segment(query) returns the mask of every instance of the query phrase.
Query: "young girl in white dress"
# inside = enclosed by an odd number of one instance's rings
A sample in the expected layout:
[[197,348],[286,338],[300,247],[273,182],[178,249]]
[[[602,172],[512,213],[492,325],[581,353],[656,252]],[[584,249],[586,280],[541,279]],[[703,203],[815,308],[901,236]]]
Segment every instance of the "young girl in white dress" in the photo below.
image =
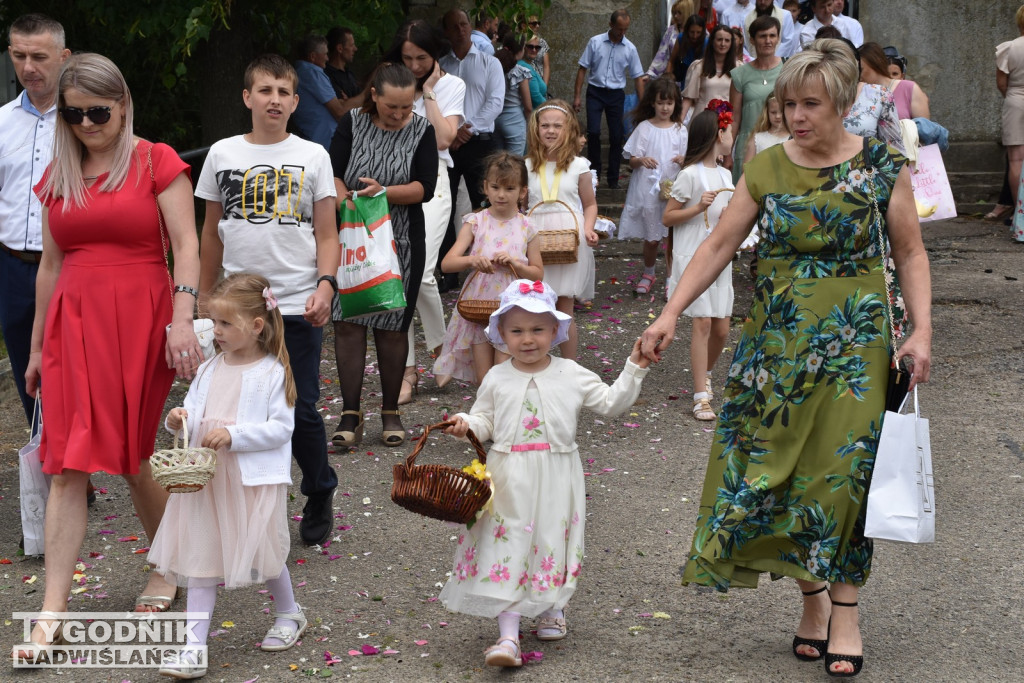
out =
[[[284,323],[266,278],[240,272],[220,282],[209,297],[208,306],[221,352],[201,365],[181,407],[170,410],[164,426],[176,433],[187,423],[190,442],[217,450],[216,474],[200,492],[171,494],[148,558],[168,579],[188,587],[187,612],[213,613],[219,583],[229,589],[265,583],[272,594],[274,623],[262,640],[263,651],[289,650],[306,629],[307,621],[294,596],[286,561],[291,546],[286,505],[291,466],[291,448],[296,392],[284,339]],[[166,654],[159,673],[176,678],[197,678],[206,674],[206,641],[210,624],[209,618],[197,621],[182,652]]]
[[[465,280],[460,298],[476,300],[498,300],[502,292],[515,277],[510,267],[514,267],[518,276],[533,279],[542,279],[544,271],[541,261],[539,240],[535,239],[537,230],[518,209],[527,194],[527,169],[522,159],[507,152],[497,152],[485,160],[484,191],[490,207],[466,216],[455,243],[442,260],[441,269],[443,273],[457,273],[469,268],[476,272]],[[503,346],[493,346],[483,331],[486,326],[465,320],[455,307],[452,312],[442,347],[433,369],[437,384],[443,387],[452,378],[479,384],[490,368],[508,358]]]
[[[593,248],[599,240],[594,228],[597,217],[597,203],[593,188],[589,162],[586,158],[577,156],[580,131],[579,124],[568,102],[551,99],[533,112],[529,120],[527,165],[529,172],[529,204],[538,214],[547,211],[547,206],[536,207],[541,203],[552,205],[552,210],[565,209],[562,205],[553,203],[557,200],[564,203],[576,216],[580,237],[577,263],[545,265],[545,280],[558,294],[557,309],[570,317],[568,336],[559,346],[563,358],[576,359],[578,344],[576,323],[572,320],[574,297],[589,298],[588,283],[593,278],[595,265]],[[582,206],[582,216],[578,212],[577,206]]]
[[766,99],[763,109],[755,126],[753,133],[748,140],[744,156],[744,163],[748,162],[757,154],[771,147],[784,142],[791,137],[784,124],[782,108],[774,94],[770,94]]
[[[721,100],[713,100],[705,111],[696,115],[690,123],[688,148],[684,164],[673,185],[664,216],[665,225],[672,226],[672,265],[668,291],[670,295],[697,249],[710,233],[704,218],[704,211],[708,211],[708,225],[713,229],[729,200],[733,186],[731,173],[717,164],[717,157],[729,154],[733,143],[731,128],[731,105]],[[707,290],[682,313],[693,319],[691,339],[691,368],[693,379],[693,415],[698,420],[707,422],[717,417],[711,407],[713,397],[711,372],[723,349],[728,334],[733,302],[731,263],[719,275]]]
[[636,295],[647,295],[656,282],[656,259],[661,242],[667,235],[667,229],[662,222],[666,201],[663,197],[663,183],[670,185],[680,170],[686,153],[687,132],[681,121],[682,101],[677,84],[671,76],[664,76],[649,84],[633,116],[635,128],[623,150],[623,156],[627,158],[632,171],[618,232],[620,239],[643,238],[643,256],[644,268],[635,288]]
[[556,294],[546,282],[514,280],[502,295],[499,308],[491,315],[486,335],[496,344],[505,342],[512,358],[489,371],[468,414],[454,415],[455,425],[446,431],[461,438],[470,428],[481,441],[493,441],[485,463],[493,484],[492,500],[473,526],[460,529],[452,573],[439,598],[448,610],[498,620],[500,638],[484,653],[487,666],[522,666],[519,633],[520,617],[537,617],[537,638],[543,641],[561,640],[568,633],[563,608],[576,590],[584,554],[585,488],[582,466],[575,438],[579,413],[583,406],[606,417],[621,414],[636,401],[649,362],[640,355],[638,338],[623,371],[613,385],[606,385],[598,375],[568,359],[549,356],[551,346],[565,340],[571,317],[556,309]]

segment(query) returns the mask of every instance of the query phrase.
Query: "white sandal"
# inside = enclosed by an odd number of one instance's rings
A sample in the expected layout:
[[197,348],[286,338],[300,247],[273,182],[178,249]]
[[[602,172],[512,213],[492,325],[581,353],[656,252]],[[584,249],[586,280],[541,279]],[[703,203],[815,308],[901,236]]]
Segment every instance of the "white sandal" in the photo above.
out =
[[167,651],[163,655],[158,673],[163,676],[184,680],[204,677],[207,673],[207,667],[198,665],[199,653],[195,651]]
[[564,639],[567,633],[566,621],[564,617],[541,617],[536,621],[537,631],[536,637],[539,641],[554,641]]
[[[485,650],[485,664],[489,666],[510,667],[521,667],[523,664],[520,647],[518,640],[510,637],[503,637],[498,639],[496,643]],[[512,646],[505,645],[502,643],[508,643]]]
[[711,406],[710,401],[706,398],[702,398],[694,401],[693,410],[693,415],[696,420],[701,421],[714,421],[717,417]]
[[[272,626],[266,633],[260,646],[260,650],[271,652],[284,651],[293,647],[306,630],[308,623],[301,606],[296,602],[297,612],[291,613],[272,612],[272,616],[276,619],[286,619],[294,621],[298,625],[297,629],[286,627]],[[266,644],[266,639],[274,639],[282,641],[281,644]]]

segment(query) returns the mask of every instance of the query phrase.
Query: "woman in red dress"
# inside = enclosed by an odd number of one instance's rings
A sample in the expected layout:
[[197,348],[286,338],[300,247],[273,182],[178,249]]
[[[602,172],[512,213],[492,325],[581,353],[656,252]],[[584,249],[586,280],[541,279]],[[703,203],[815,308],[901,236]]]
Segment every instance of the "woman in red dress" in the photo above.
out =
[[[46,584],[40,623],[54,622],[45,612],[64,612],[87,521],[85,488],[92,471],[124,476],[146,534],[152,539],[159,525],[168,494],[152,479],[149,463],[162,410],[175,374],[190,380],[202,359],[191,321],[199,273],[198,244],[188,167],[170,147],[134,138],[132,98],[119,69],[104,56],[86,53],[70,57],[60,77],[55,152],[51,165],[35,189],[44,206],[42,259],[37,279],[37,306],[26,379],[30,395],[42,385],[42,406],[46,419],[40,448],[44,472],[53,475],[46,513],[45,544]],[[176,588],[152,571],[136,611],[168,610]],[[30,642],[15,648],[14,657],[32,660],[51,643],[38,621]],[[168,239],[175,255],[174,280],[168,273],[165,257]]]

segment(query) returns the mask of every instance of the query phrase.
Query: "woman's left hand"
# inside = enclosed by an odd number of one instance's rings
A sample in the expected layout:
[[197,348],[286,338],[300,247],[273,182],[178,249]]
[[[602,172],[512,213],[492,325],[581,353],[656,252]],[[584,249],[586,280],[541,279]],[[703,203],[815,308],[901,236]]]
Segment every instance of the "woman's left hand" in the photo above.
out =
[[599,242],[599,238],[596,232],[592,230],[585,230],[585,238],[588,245],[592,247],[596,246]]
[[441,68],[438,61],[435,60],[433,69],[423,84],[423,91],[433,91],[442,74]]
[[194,376],[199,364],[205,360],[202,355],[198,339],[195,334],[192,320],[184,321],[173,322],[167,334],[167,341],[165,347],[165,359],[169,368],[174,369],[179,377],[191,380]]
[[364,189],[355,191],[355,196],[360,196],[373,197],[380,193],[384,188],[377,180],[367,177],[361,177],[357,179],[365,185]]
[[896,353],[896,362],[898,363],[905,358],[907,359],[906,366],[912,373],[908,390],[913,390],[918,383],[926,383],[930,380],[931,358],[931,336],[929,332],[915,331],[907,339]]

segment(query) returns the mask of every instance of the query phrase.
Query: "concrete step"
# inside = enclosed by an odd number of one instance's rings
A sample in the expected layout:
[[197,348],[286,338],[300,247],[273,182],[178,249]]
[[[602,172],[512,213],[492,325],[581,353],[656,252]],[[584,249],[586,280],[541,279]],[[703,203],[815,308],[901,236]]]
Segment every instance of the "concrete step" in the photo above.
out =
[[962,203],[985,202],[993,202],[998,198],[1003,182],[1003,171],[952,171],[946,170],[954,197],[958,204]]

